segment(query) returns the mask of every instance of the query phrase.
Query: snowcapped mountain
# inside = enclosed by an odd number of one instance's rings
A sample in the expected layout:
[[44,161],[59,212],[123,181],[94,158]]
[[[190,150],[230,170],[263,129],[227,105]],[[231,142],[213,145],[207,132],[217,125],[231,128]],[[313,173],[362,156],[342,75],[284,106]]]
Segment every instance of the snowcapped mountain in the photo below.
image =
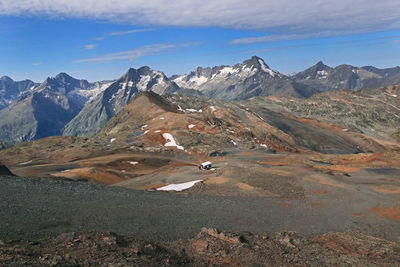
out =
[[344,64],[333,68],[326,65],[320,61],[315,65],[299,73],[292,77],[297,83],[303,85],[307,93],[306,96],[310,96],[315,93],[333,90],[348,89],[355,91],[368,88],[371,89],[377,88],[383,86],[395,84],[400,82],[400,67],[385,69],[379,69],[370,66],[364,67],[357,67]]
[[7,107],[0,111],[0,140],[4,141],[7,143],[13,143],[31,140],[53,135],[60,135],[63,128],[72,118],[76,116],[83,107],[88,99],[105,89],[104,86],[108,84],[107,82],[90,83],[85,80],[78,80],[64,73],[60,73],[56,77],[48,78],[40,85],[33,85],[27,90],[22,90],[17,100]]
[[282,95],[297,96],[301,96],[301,92],[297,92],[292,84],[292,80],[288,77],[272,69],[260,58],[253,56],[252,58],[234,66],[221,66],[210,68],[203,68],[199,67],[187,74],[172,77],[173,81],[182,88],[198,90],[209,97],[226,100],[233,100],[246,99],[255,96]]
[[105,123],[127,105],[130,101],[138,92],[145,91],[151,91],[160,94],[171,94],[179,90],[179,87],[168,79],[163,72],[155,71],[146,66],[138,69],[129,69],[121,78],[114,82],[101,93],[89,101],[77,116],[65,126],[63,133],[65,135],[76,135],[81,136],[94,134],[101,130]]
[[39,84],[37,84],[30,80],[16,81],[12,80],[10,77],[4,76],[0,78],[0,110],[8,106],[13,103],[19,98],[21,94],[28,91],[38,85]]

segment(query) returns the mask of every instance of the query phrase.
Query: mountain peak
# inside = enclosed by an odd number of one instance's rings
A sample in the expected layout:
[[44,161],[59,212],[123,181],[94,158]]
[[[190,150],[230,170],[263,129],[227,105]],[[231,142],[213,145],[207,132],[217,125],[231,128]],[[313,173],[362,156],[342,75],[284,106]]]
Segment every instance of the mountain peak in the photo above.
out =
[[62,72],[58,74],[55,76],[56,81],[57,80],[67,80],[74,79],[74,78],[67,74],[68,73]]
[[243,63],[249,67],[254,66],[264,68],[262,67],[269,69],[269,67],[262,58],[255,56],[253,56],[249,59],[244,61]]
[[318,61],[315,65],[315,66],[318,71],[328,69],[326,68],[330,68],[329,66],[325,65],[322,61]]
[[1,81],[8,82],[13,82],[13,81],[10,77],[6,76],[2,76],[0,79]]

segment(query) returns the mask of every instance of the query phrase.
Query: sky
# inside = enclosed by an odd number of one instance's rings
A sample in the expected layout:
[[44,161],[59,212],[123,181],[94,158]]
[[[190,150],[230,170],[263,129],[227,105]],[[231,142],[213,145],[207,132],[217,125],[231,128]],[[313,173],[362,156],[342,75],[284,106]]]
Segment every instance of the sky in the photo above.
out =
[[29,79],[40,82],[63,71],[77,78],[92,81],[116,79],[125,73],[130,67],[137,68],[145,65],[169,75],[186,73],[198,66],[234,65],[256,55],[264,59],[271,68],[285,74],[302,71],[321,60],[326,64],[333,67],[342,64],[350,64],[356,66],[373,65],[380,68],[400,66],[400,0],[394,0],[337,0],[333,1],[319,0],[202,0],[67,0],[0,0],[0,76],[6,75],[16,80]]

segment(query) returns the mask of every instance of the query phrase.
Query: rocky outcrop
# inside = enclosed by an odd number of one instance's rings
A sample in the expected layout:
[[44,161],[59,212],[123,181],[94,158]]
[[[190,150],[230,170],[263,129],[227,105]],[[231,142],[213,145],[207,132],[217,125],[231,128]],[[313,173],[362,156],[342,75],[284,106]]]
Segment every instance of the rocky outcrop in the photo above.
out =
[[14,175],[7,167],[0,162],[0,175]]

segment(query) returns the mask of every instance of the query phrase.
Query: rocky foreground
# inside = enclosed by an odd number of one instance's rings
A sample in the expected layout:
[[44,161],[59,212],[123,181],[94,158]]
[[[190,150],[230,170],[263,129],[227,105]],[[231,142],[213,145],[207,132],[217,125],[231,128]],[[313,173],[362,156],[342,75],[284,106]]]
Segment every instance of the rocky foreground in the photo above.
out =
[[243,233],[221,232],[217,230],[204,228],[194,239],[183,239],[166,243],[158,243],[141,240],[108,232],[93,232],[81,234],[71,233],[66,233],[54,238],[43,239],[36,241],[0,241],[0,265],[72,266],[86,266],[90,265],[107,266],[232,266],[323,266],[328,265],[351,266],[400,266],[400,245],[396,243],[351,231],[339,233],[332,232],[312,238],[306,238],[294,232],[284,232],[272,234],[254,235],[247,232]]

